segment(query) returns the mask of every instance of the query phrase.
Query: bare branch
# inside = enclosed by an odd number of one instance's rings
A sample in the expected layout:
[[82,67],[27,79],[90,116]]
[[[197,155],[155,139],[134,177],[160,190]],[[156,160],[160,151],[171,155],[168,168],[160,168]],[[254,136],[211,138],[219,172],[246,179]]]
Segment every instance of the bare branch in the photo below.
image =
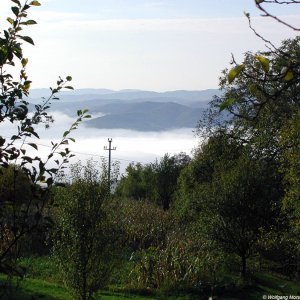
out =
[[292,4],[300,4],[300,1],[292,0],[287,1],[271,0],[267,0],[263,1],[264,3],[279,4],[287,4],[285,5]]
[[[269,17],[275,20],[281,24],[282,24],[295,31],[300,31],[300,28],[298,28],[284,21],[283,20],[267,11],[266,9],[261,6],[261,4],[256,1],[255,1],[257,8],[264,14],[261,16],[268,17]],[[283,4],[300,4],[300,1],[292,1],[294,0],[288,1],[279,1],[276,0],[272,1],[263,1],[263,3]]]
[[273,50],[271,49],[272,53],[275,49],[275,51],[279,51],[279,49],[269,40],[268,40],[262,36],[262,35],[258,33],[254,27],[252,26],[251,19],[249,14],[245,14],[248,20],[249,26],[249,28],[253,31],[255,35],[265,42],[267,44],[272,46]]

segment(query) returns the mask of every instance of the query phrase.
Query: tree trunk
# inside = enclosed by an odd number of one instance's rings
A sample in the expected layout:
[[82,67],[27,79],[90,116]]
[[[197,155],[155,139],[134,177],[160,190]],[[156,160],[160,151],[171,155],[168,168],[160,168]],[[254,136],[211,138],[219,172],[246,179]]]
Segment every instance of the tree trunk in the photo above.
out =
[[170,206],[170,202],[169,199],[164,199],[163,202],[163,210],[165,211],[169,210]]
[[241,277],[244,279],[246,277],[247,269],[246,255],[243,254],[241,257],[242,268],[241,269]]

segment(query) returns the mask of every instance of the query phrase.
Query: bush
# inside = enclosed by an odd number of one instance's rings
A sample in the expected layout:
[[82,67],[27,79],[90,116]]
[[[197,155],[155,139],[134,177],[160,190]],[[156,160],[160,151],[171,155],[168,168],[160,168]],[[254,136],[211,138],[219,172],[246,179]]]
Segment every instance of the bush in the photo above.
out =
[[111,269],[110,259],[114,248],[111,242],[113,235],[113,224],[110,223],[104,209],[104,204],[109,198],[107,179],[106,173],[100,173],[95,165],[94,161],[88,161],[84,167],[80,162],[71,167],[70,183],[64,188],[56,189],[55,200],[59,206],[54,217],[56,224],[54,236],[54,254],[63,279],[65,284],[69,289],[75,299],[90,299],[94,293],[96,291],[104,286],[108,280]]

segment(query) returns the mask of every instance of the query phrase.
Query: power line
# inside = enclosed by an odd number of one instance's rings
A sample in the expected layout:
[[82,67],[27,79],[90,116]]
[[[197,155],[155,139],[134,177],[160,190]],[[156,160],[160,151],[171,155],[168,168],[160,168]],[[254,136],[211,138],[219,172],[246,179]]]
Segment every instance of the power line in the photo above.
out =
[[[107,158],[105,156],[97,154],[89,153],[85,152],[81,152],[73,150],[70,150],[71,152],[76,154],[90,156],[95,157],[99,157],[99,158],[107,160]],[[126,159],[116,157],[112,160],[115,161],[123,161],[137,163],[146,164],[149,162],[138,161],[134,160]],[[36,145],[49,148],[52,148],[52,146],[43,144],[41,143],[35,143]],[[10,139],[10,137],[4,136],[3,135],[1,136],[7,139]],[[20,141],[15,141],[18,143],[20,143]]]

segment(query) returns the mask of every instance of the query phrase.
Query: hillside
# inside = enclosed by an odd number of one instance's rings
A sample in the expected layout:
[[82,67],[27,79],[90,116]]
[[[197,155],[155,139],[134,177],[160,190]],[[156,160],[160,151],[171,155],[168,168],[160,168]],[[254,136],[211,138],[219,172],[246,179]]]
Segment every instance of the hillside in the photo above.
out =
[[[220,95],[220,90],[188,91],[183,91],[158,92],[135,90],[127,90],[115,91],[104,89],[78,89],[80,90],[62,92],[59,96],[61,100],[53,100],[51,104],[51,110],[61,112],[73,117],[78,109],[88,109],[92,116],[98,116],[85,124],[90,127],[105,129],[116,129],[118,128],[142,131],[159,131],[183,128],[194,128],[214,95]],[[46,89],[31,90],[29,101],[33,105],[41,101],[41,97],[48,94]],[[104,116],[98,117],[103,114]]]
[[119,128],[136,130],[141,131],[159,131],[180,128],[191,128],[195,127],[203,112],[203,108],[192,108],[172,102],[163,103],[147,102],[140,102],[142,103],[124,104],[113,104],[107,105],[102,108],[102,113],[109,113],[102,117],[96,118],[87,122],[87,126],[99,128]]

